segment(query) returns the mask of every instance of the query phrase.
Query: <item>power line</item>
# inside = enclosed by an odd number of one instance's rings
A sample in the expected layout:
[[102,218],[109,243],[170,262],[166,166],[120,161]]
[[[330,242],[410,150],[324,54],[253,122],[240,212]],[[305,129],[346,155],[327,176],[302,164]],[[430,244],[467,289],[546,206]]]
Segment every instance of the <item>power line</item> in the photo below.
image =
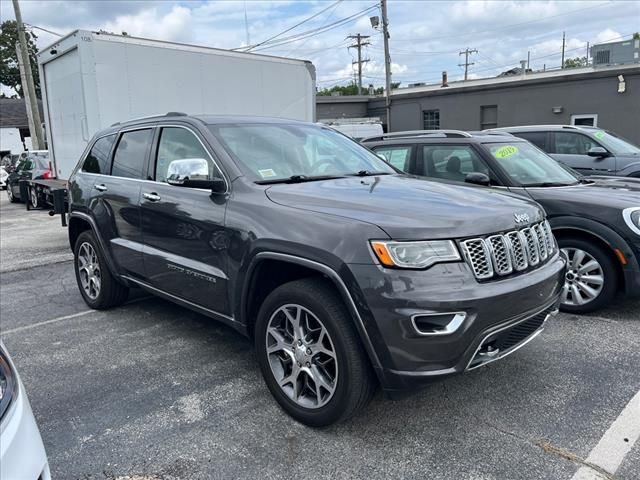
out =
[[363,35],[359,33],[355,35],[349,35],[347,38],[356,40],[356,43],[349,46],[348,49],[353,48],[357,48],[357,54],[358,58],[357,62],[352,62],[352,65],[357,64],[358,76],[358,94],[361,95],[362,93],[362,69],[364,64],[370,61],[370,59],[362,59],[362,49],[366,46],[371,44],[367,40],[371,36]]
[[23,23],[23,25],[40,30],[45,32],[59,37],[63,37],[63,35],[59,33],[34,25],[26,23]]
[[290,31],[320,15],[322,13],[326,11],[335,6],[343,0],[337,0],[336,2],[321,10],[315,14],[309,17],[289,28],[259,43],[245,47],[247,49],[243,50],[247,52],[257,47],[265,44]]
[[317,35],[321,34],[333,29],[347,24],[361,17],[365,16],[368,12],[377,7],[377,3],[365,9],[360,11],[355,14],[332,23],[324,27],[320,27],[300,34],[285,38],[268,45],[256,49],[258,51],[276,47],[286,44],[294,42]]
[[[335,3],[333,9],[330,10],[325,19],[325,23],[321,26],[323,27],[326,26],[329,21],[335,12],[335,11],[341,0],[340,1]],[[294,51],[297,51],[308,42],[309,38],[306,38],[301,44],[296,46],[292,49],[287,52],[284,56],[287,57],[291,55]],[[339,42],[342,43],[344,42]]]

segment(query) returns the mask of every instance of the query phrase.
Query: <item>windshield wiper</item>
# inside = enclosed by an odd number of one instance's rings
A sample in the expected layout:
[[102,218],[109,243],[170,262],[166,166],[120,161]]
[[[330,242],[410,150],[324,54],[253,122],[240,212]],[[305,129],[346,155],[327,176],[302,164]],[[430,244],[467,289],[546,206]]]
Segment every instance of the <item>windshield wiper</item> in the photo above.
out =
[[388,175],[392,173],[388,172],[376,171],[365,170],[361,170],[355,173],[349,174],[351,176],[356,176],[363,177],[367,176],[384,175]]
[[261,185],[279,184],[286,183],[292,184],[293,183],[301,183],[314,181],[334,179],[343,178],[342,176],[332,175],[319,175],[315,176],[299,175],[293,175],[289,177],[270,180],[258,180],[253,183]]

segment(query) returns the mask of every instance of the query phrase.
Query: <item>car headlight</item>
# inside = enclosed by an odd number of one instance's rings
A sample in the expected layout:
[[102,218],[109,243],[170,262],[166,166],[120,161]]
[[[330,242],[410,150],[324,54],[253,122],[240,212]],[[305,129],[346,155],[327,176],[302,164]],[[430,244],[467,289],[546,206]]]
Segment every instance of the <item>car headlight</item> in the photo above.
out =
[[623,210],[622,214],[625,222],[629,228],[637,234],[640,235],[640,207],[632,207]]
[[2,419],[10,404],[17,390],[17,379],[14,371],[10,363],[7,355],[2,345],[0,345],[0,419]]
[[378,259],[384,266],[391,267],[410,268],[419,269],[429,267],[437,263],[462,260],[454,242],[450,240],[434,240],[432,241],[371,241],[371,245]]

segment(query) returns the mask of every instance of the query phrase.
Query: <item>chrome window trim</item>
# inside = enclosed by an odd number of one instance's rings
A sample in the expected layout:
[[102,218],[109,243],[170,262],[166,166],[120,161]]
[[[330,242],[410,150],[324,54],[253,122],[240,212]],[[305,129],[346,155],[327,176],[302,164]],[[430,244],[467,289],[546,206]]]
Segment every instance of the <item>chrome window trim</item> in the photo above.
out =
[[[411,316],[410,319],[412,326],[419,336],[441,336],[453,334],[455,332],[462,326],[467,316],[466,312],[460,311],[455,312],[421,313],[416,313]],[[442,316],[440,315],[453,315],[453,319],[446,325],[442,331],[430,332],[426,332],[419,329],[416,323],[416,317]]]

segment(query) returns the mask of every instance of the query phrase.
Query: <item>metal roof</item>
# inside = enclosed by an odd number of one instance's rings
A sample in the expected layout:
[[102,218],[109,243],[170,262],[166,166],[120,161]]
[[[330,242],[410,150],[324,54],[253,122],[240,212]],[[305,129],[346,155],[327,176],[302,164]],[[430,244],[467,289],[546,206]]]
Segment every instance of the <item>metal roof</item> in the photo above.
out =
[[[0,128],[28,128],[29,125],[25,105],[25,100],[20,98],[16,99],[0,99]],[[42,101],[38,99],[38,107],[40,111],[41,119],[42,117]]]

